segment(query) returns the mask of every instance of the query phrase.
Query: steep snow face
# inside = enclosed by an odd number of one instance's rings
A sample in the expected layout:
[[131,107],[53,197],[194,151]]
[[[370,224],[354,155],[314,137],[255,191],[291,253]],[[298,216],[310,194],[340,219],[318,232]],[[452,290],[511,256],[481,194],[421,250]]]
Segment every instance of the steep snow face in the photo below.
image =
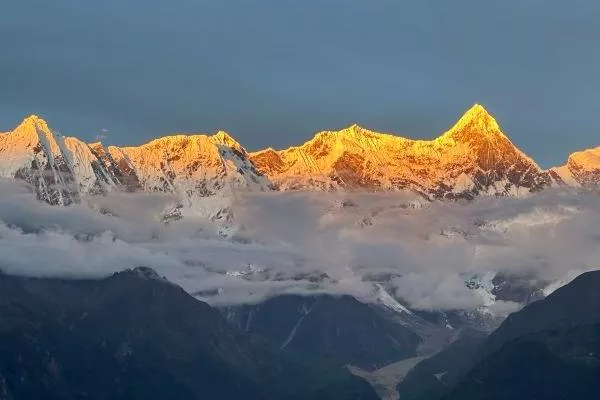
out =
[[383,191],[409,190],[427,199],[471,199],[478,195],[503,196],[524,196],[551,186],[565,185],[591,187],[600,183],[600,148],[574,153],[565,166],[542,171],[535,162],[513,145],[490,114],[481,105],[475,105],[448,131],[434,140],[413,140],[389,134],[379,133],[354,125],[340,131],[323,131],[303,145],[279,151],[270,148],[250,154],[227,133],[167,136],[136,147],[106,147],[99,143],[87,144],[75,138],[67,138],[54,134],[43,120],[35,116],[29,117],[12,132],[0,135],[0,177],[24,179],[35,187],[38,197],[52,204],[69,204],[77,201],[82,195],[102,193],[111,190],[161,192],[173,194],[177,199],[177,215],[190,211],[216,219],[229,219],[232,196],[240,191],[291,190],[350,190]]
[[407,139],[402,137],[374,132],[355,125],[340,131],[326,131],[319,133],[311,140],[301,146],[279,151],[269,149],[250,154],[251,159],[281,190],[296,189],[314,189],[329,190],[337,188],[355,189],[362,188],[377,190],[394,190],[407,189],[421,193],[429,198],[470,198],[478,194],[495,195],[519,195],[537,191],[551,184],[551,176],[539,168],[536,163],[516,148],[502,132],[493,117],[481,105],[475,105],[446,133],[434,140],[428,141]]
[[0,134],[0,177],[22,179],[33,185],[39,198],[51,204],[67,205],[75,201],[83,194],[89,194],[102,193],[115,183],[108,172],[101,164],[88,145],[75,138],[66,138],[60,135],[52,133],[45,121],[36,116],[31,116],[26,119],[12,132]]
[[570,155],[566,165],[552,169],[552,171],[560,177],[564,183],[573,186],[580,186],[589,188],[598,186],[600,183],[600,146],[592,149],[576,152]]
[[271,190],[270,182],[264,175],[257,171],[249,160],[245,149],[225,132],[219,132],[214,135],[177,135],[160,138],[138,147],[110,147],[104,153],[108,162],[114,162],[126,176],[135,176],[137,181],[144,191],[173,193],[180,199],[185,207],[199,212],[211,218],[225,218],[223,214],[230,205],[231,198],[238,190],[262,191]]
[[172,136],[159,139],[138,147],[105,147],[100,143],[87,144],[75,138],[66,138],[51,131],[45,121],[35,115],[24,120],[14,131],[0,135],[0,177],[25,180],[33,185],[39,198],[51,204],[67,205],[78,201],[82,195],[104,193],[108,190],[162,192],[173,193],[182,206],[212,218],[227,218],[230,201],[234,191],[241,190],[263,191],[271,189],[269,180],[254,168],[242,146],[223,131],[214,135]]

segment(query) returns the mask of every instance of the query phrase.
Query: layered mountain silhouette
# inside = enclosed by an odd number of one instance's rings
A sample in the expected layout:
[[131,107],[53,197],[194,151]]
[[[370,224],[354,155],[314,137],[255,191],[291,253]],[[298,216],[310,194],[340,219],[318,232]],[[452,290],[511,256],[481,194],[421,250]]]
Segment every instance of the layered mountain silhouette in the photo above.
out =
[[231,326],[218,311],[188,295],[185,291],[161,278],[150,268],[138,268],[121,272],[102,280],[69,280],[24,278],[0,274],[0,398],[8,400],[27,399],[186,399],[378,399],[368,384],[341,368],[319,360],[301,361],[282,356],[277,350],[253,342],[249,336]]
[[[255,305],[217,311],[191,297],[146,269],[135,269],[98,281],[17,278],[0,274],[0,394],[0,398],[192,398],[374,398],[371,390],[339,366],[350,364],[369,370],[419,354],[427,336],[411,319],[419,318],[443,327],[452,314],[423,313],[411,316],[410,324],[347,296],[280,296]],[[212,219],[226,218],[231,196],[240,191],[332,190],[413,191],[428,199],[472,199],[477,196],[521,196],[562,185],[591,188],[600,184],[600,147],[572,154],[564,166],[544,170],[514,145],[485,108],[476,104],[449,130],[435,140],[415,140],[374,132],[355,125],[339,131],[323,131],[302,145],[284,150],[249,152],[228,134],[167,136],[136,147],[105,146],[55,134],[37,115],[26,118],[15,130],[0,135],[0,177],[29,182],[38,198],[53,205],[67,205],[115,190],[172,193],[181,207],[193,207]],[[597,391],[600,314],[598,273],[587,274],[540,302],[536,302],[509,317],[488,339],[478,332],[461,337],[449,347],[415,367],[398,388],[402,398],[424,399],[515,398],[525,392],[529,398],[592,398]],[[498,298],[521,301],[532,294],[504,285]],[[176,208],[165,217],[177,218]],[[563,376],[569,377],[568,384],[559,384]],[[461,328],[459,317],[452,326]],[[553,381],[544,387],[546,377]],[[304,358],[311,358],[307,369]]]
[[243,331],[265,338],[285,353],[317,356],[338,365],[351,365],[358,366],[366,370],[373,370],[398,360],[416,355],[416,349],[422,340],[413,330],[380,315],[375,307],[362,303],[350,296],[340,296],[322,295],[309,297],[296,295],[285,295],[274,297],[256,305],[244,305],[226,308],[223,312],[229,321]]
[[447,392],[449,387],[454,384],[471,368],[476,359],[478,350],[487,337],[485,333],[476,330],[468,329],[459,334],[458,338],[441,351],[421,362],[411,369],[396,388],[400,398],[404,400],[431,400],[440,398]]
[[575,153],[570,156],[566,165],[544,171],[530,158],[518,149],[501,130],[494,118],[480,105],[475,105],[448,131],[434,140],[412,140],[390,134],[377,133],[356,125],[337,131],[323,131],[302,145],[284,150],[268,149],[251,153],[225,132],[208,135],[181,135],[167,136],[136,147],[105,146],[100,143],[88,144],[76,138],[66,137],[53,133],[46,122],[37,116],[30,116],[11,132],[0,134],[0,177],[26,180],[35,187],[38,198],[53,204],[68,204],[78,201],[82,196],[114,190],[135,190],[174,193],[183,205],[193,207],[200,201],[203,212],[212,217],[222,212],[222,207],[208,207],[205,199],[213,197],[227,198],[231,192],[243,190],[255,191],[278,190],[411,190],[429,199],[443,199],[472,198],[479,195],[519,196],[539,191],[554,185],[595,186],[600,180],[600,149],[594,149]]
[[486,338],[479,334],[465,336],[436,355],[418,364],[397,388],[401,399],[424,400],[517,399],[596,399],[600,390],[600,300],[600,271],[592,271],[581,275],[570,283],[558,289],[543,300],[539,300],[510,315],[499,328]]

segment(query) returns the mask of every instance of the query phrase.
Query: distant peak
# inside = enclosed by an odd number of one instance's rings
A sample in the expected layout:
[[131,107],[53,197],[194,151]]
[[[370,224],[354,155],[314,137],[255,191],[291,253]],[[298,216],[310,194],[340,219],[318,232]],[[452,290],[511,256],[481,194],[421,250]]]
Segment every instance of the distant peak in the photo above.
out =
[[226,132],[221,130],[211,136],[212,141],[217,144],[226,146],[236,150],[242,153],[245,153],[245,149],[241,145],[241,144],[230,135]]
[[271,147],[267,147],[267,148],[256,151],[251,153],[252,155],[267,154],[278,154],[278,151]]
[[40,117],[36,115],[30,115],[23,120],[15,129],[14,132],[18,134],[25,135],[33,135],[35,136],[41,132],[45,134],[51,134],[51,130],[45,120]]
[[484,114],[489,115],[488,111],[486,110],[484,106],[478,103],[475,103],[465,114],[473,113],[480,114]]
[[126,269],[122,271],[114,273],[112,276],[115,277],[132,277],[150,280],[166,281],[166,279],[158,274],[153,268],[142,266],[138,267],[131,269]]
[[374,132],[355,123],[337,131],[323,131],[316,134],[313,139],[323,138],[336,139],[344,138],[347,139],[359,140],[366,136],[371,136],[376,133]]
[[464,114],[459,121],[459,124],[461,121],[466,122],[470,122],[477,121],[496,126],[498,126],[495,120],[489,112],[481,105],[476,103],[468,110]]
[[35,114],[32,114],[25,118],[23,122],[46,122],[41,117]]
[[45,120],[39,116],[34,114],[32,114],[24,119],[21,123],[20,126],[32,126],[43,127],[47,127],[47,124]]
[[212,135],[215,139],[226,142],[236,142],[231,135],[224,131],[221,130],[216,133]]
[[339,133],[346,133],[359,134],[371,131],[363,127],[356,123],[353,123],[353,124],[341,130]]
[[444,138],[451,138],[458,141],[475,141],[478,139],[492,139],[500,137],[505,137],[493,116],[480,104],[475,104],[468,110],[464,114],[452,128],[441,137]]

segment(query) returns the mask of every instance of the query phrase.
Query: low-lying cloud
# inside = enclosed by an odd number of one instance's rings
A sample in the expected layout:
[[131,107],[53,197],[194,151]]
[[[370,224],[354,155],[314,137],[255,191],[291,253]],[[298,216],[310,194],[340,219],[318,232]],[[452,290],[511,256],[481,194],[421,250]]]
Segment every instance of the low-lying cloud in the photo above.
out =
[[413,308],[430,310],[469,309],[484,306],[506,311],[514,308],[515,304],[491,301],[489,289],[467,287],[464,282],[477,275],[485,287],[485,277],[500,274],[519,277],[533,286],[551,290],[582,272],[597,268],[600,252],[600,199],[595,193],[579,193],[572,190],[550,191],[524,199],[483,198],[469,204],[422,203],[410,194],[304,193],[272,193],[239,195],[233,204],[234,217],[224,237],[223,228],[192,214],[166,225],[159,217],[174,202],[170,197],[161,195],[112,193],[105,197],[91,198],[71,207],[53,207],[37,201],[27,187],[13,182],[1,182],[0,187],[0,268],[7,273],[33,276],[102,277],[126,268],[148,266],[194,295],[215,305],[256,303],[270,296],[285,293],[315,294],[319,293],[350,294],[366,301],[374,301],[381,286]]

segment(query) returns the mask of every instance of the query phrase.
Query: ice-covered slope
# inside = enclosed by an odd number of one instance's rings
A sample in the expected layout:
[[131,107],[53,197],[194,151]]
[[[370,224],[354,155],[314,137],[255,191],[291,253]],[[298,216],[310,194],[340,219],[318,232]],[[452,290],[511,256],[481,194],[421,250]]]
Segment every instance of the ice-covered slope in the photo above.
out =
[[481,105],[475,105],[448,131],[434,140],[413,140],[389,134],[379,133],[354,125],[340,131],[323,131],[301,146],[277,151],[270,148],[250,154],[226,132],[219,132],[213,135],[176,135],[163,137],[137,147],[104,146],[100,143],[87,144],[75,138],[67,138],[53,133],[42,119],[32,116],[24,120],[14,131],[0,135],[0,177],[24,179],[35,187],[38,197],[52,204],[71,204],[83,195],[101,193],[111,190],[144,191],[174,193],[182,207],[188,207],[208,216],[222,218],[233,194],[239,190],[262,191],[274,188],[281,190],[365,190],[369,191],[404,190],[416,192],[428,199],[470,199],[480,195],[520,196],[541,190],[551,185],[596,186],[600,181],[600,148],[573,153],[565,166],[544,171],[530,158],[518,149],[502,131],[493,117]]
[[503,133],[494,118],[480,105],[475,105],[448,131],[436,139],[428,141],[407,139],[402,137],[374,132],[355,125],[340,131],[326,131],[318,133],[313,139],[300,146],[279,151],[268,149],[251,154],[251,160],[282,189],[308,189],[363,188],[379,190],[393,190],[406,189],[419,192],[431,198],[443,198],[472,197],[479,194],[502,195],[519,195],[537,191],[551,184],[551,176],[539,168],[535,162],[515,147]]
[[191,195],[195,193],[202,195],[211,195],[229,185],[236,187],[246,187],[259,190],[266,190],[269,185],[268,179],[258,172],[248,160],[245,150],[224,131],[211,136],[203,135],[178,135],[163,137],[137,147],[119,147],[111,146],[107,149],[111,159],[115,161],[121,170],[135,174],[144,190],[151,191],[178,191]]
[[36,116],[30,116],[11,132],[0,134],[0,176],[4,178],[13,178],[22,179],[33,185],[39,198],[53,204],[67,205],[75,201],[83,194],[101,193],[117,183],[99,161],[89,146],[85,143],[75,138],[61,136],[52,132],[44,120]]
[[231,198],[237,190],[263,191],[272,189],[269,179],[255,169],[243,147],[225,132],[219,132],[211,136],[203,135],[178,135],[163,137],[137,147],[108,147],[109,158],[115,161],[121,171],[134,176],[144,191],[173,193],[182,201],[183,205],[212,218],[221,218],[223,213],[230,205]]
[[551,172],[559,176],[562,181],[567,184],[572,186],[595,187],[600,183],[600,147],[596,147],[571,154],[568,159],[566,165],[558,167],[552,169]]
[[183,205],[205,213],[211,218],[223,213],[234,190],[270,190],[270,181],[253,167],[245,150],[225,132],[219,132],[214,135],[184,135],[168,136],[137,147],[106,147],[99,143],[87,144],[75,138],[67,138],[52,132],[45,121],[36,116],[30,116],[11,132],[0,134],[0,177],[25,180],[34,186],[39,198],[53,204],[67,205],[77,201],[83,195],[103,193],[109,190],[138,190],[173,193]]

